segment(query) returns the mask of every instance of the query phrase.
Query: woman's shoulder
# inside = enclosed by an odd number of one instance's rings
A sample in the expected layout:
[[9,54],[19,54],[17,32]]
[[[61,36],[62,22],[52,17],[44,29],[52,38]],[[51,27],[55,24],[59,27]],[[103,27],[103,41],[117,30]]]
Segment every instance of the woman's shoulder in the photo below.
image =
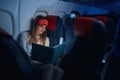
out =
[[26,39],[29,35],[29,32],[28,31],[24,31],[20,33],[20,37],[25,38],[26,36]]
[[19,34],[22,36],[28,36],[29,32],[28,31],[24,31]]
[[46,40],[49,40],[49,37],[46,37]]

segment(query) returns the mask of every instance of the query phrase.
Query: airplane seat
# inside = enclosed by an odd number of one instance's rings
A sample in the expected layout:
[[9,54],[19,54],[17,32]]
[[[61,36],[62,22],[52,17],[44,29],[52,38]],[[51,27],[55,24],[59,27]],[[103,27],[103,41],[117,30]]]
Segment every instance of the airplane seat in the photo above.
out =
[[2,79],[7,80],[7,79],[14,80],[38,80],[37,75],[39,73],[37,73],[35,68],[31,60],[27,54],[26,56],[26,53],[24,51],[17,43],[12,37],[11,35],[10,35],[1,28],[0,29],[0,55],[1,53],[0,58],[0,64],[1,62],[0,71],[1,75],[0,80],[4,80]]
[[76,37],[76,39],[72,49],[68,54],[65,59],[64,62],[63,67],[64,73],[65,71],[65,76],[64,76],[66,80],[68,79],[73,80],[71,79],[76,79],[78,78],[80,80],[80,79],[87,80],[93,80],[93,76],[94,77],[98,78],[98,71],[101,66],[101,61],[105,53],[106,37],[106,29],[103,23],[100,23],[102,22],[93,18],[83,17],[77,17],[74,22],[74,33]]
[[99,20],[100,20],[105,24],[107,31],[107,38],[108,44],[107,42],[108,46],[108,50],[110,50],[112,45],[112,43],[114,40],[114,36],[116,29],[116,23],[115,22],[111,17],[107,16],[98,16],[100,15],[94,17]]
[[50,47],[60,44],[64,41],[64,28],[62,20],[60,17],[52,15],[48,15],[47,17],[49,22],[48,27],[47,33],[50,40]]
[[119,80],[120,78],[119,73],[120,75],[120,62],[119,64],[120,60],[120,35],[119,37],[120,33],[120,29],[119,24],[120,24],[120,20],[119,18],[118,23],[115,35],[115,41],[113,42],[113,46],[111,52],[110,50],[110,54],[104,68],[102,77],[103,79],[101,80]]
[[106,52],[103,58],[102,63],[103,63],[101,67],[104,68],[104,67],[109,55],[113,45],[114,40],[114,36],[116,29],[116,24],[115,20],[111,17],[107,15],[106,16],[104,15],[98,15],[93,17],[95,17],[95,18],[102,21],[105,25],[107,33],[107,40],[105,52]]
[[118,22],[116,31],[115,36],[115,40],[114,40],[112,48],[110,52],[107,60],[105,65],[101,76],[102,76],[102,80],[119,80],[120,78],[119,73],[120,75],[120,62],[119,64],[120,60],[120,53],[119,55],[120,51],[120,36],[119,38],[120,33],[120,29],[119,25],[120,23],[120,19],[118,19]]

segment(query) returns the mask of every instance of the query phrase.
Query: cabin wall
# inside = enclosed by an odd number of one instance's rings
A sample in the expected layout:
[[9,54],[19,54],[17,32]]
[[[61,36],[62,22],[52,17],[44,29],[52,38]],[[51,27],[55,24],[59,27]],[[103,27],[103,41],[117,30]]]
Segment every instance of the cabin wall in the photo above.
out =
[[56,14],[58,14],[58,15],[62,12],[67,13],[65,14],[69,14],[72,10],[76,10],[80,12],[79,13],[82,15],[89,14],[104,14],[110,12],[108,10],[95,7],[89,5],[85,5],[76,3],[69,2],[61,1],[59,5],[58,6],[58,10],[57,8]]
[[[55,14],[56,7],[59,1],[55,0],[50,0],[52,1],[46,0],[0,0],[0,28],[2,25],[3,29],[4,29],[10,34],[12,35],[14,39],[18,39],[17,38],[20,32],[24,31],[29,30],[30,22],[31,18],[33,17],[37,10],[38,11],[42,11],[40,10],[48,11],[48,14]],[[5,18],[3,17],[6,16]],[[8,22],[9,21],[11,22]]]
[[20,10],[21,8],[20,13],[20,32],[23,31],[29,30],[30,22],[31,19],[37,11],[47,11],[49,15],[50,14],[55,14],[56,7],[58,3],[58,1],[54,0],[48,1],[50,0],[32,0],[26,1],[28,0],[22,0],[21,2],[21,6]]
[[[8,25],[6,21],[7,20],[3,19],[2,14],[0,17],[1,21],[0,26],[7,26],[6,29],[7,27],[7,32],[9,32],[12,36],[13,34],[14,39],[17,39],[17,35],[18,36],[20,32],[24,31],[29,30],[30,25],[30,21],[31,19],[37,11],[47,11],[49,15],[57,15],[61,17],[62,15],[62,18],[64,14],[69,14],[72,10],[76,10],[80,12],[81,15],[86,14],[93,14],[94,11],[94,14],[107,13],[108,11],[103,9],[90,6],[83,5],[70,2],[66,2],[57,0],[49,0],[51,1],[47,0],[0,0],[0,11],[8,12],[6,13],[9,14],[10,17],[12,21],[10,24],[12,24],[12,29],[9,29],[9,23]],[[3,24],[3,22],[6,22],[6,23]],[[3,12],[2,13],[3,15]],[[12,31],[9,31],[10,30]]]
[[0,27],[1,27],[5,30],[10,34],[13,35],[14,39],[15,37],[15,40],[18,34],[19,28],[20,28],[19,25],[19,10],[20,0],[0,0]]

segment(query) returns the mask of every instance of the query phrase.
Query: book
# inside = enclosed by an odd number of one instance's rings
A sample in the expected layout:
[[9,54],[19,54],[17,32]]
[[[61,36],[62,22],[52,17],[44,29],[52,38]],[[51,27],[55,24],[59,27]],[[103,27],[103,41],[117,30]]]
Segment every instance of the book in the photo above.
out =
[[32,52],[31,56],[32,60],[34,60],[44,63],[50,63],[54,64],[59,60],[60,56],[64,53],[65,43],[64,41],[64,43],[57,45],[53,47],[42,46],[42,45],[37,44],[33,43],[32,45],[32,49],[31,54]]

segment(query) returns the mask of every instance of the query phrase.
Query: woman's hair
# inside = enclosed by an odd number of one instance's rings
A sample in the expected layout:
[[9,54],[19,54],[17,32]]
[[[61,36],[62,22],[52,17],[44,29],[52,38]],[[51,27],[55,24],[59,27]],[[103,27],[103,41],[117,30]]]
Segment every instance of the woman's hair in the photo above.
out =
[[[31,24],[29,33],[30,39],[29,40],[29,44],[32,44],[33,42],[37,42],[37,38],[36,40],[35,36],[37,32],[39,20],[44,19],[48,20],[46,19],[48,18],[38,15],[40,16],[35,17],[37,18],[31,20]],[[40,40],[44,46],[45,44],[45,43],[47,35],[47,31],[46,30],[43,32],[44,33],[40,35]]]

